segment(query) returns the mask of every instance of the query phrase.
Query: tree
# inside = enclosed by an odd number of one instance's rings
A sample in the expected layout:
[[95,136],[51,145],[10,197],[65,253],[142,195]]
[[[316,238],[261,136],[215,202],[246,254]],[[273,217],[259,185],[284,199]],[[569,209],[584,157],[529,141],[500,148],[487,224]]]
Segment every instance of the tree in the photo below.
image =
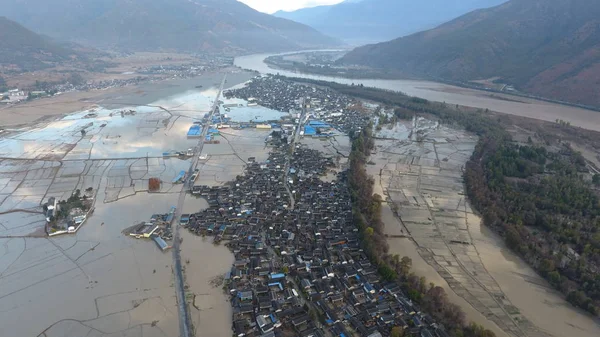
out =
[[0,92],[4,92],[8,90],[8,88],[6,82],[3,77],[0,76]]
[[478,324],[472,323],[465,329],[464,337],[495,337],[495,335],[492,331],[488,330]]
[[82,84],[85,82],[81,74],[77,73],[72,73],[69,78],[68,81],[70,83],[75,86],[77,86]]
[[553,260],[549,259],[544,259],[540,264],[539,269],[542,274],[546,274],[551,272],[555,270],[555,265]]
[[402,327],[398,326],[394,326],[391,330],[391,332],[390,336],[393,337],[403,337],[404,335],[404,330]]
[[374,233],[374,229],[372,227],[368,227],[367,229],[366,227],[365,234],[369,237],[371,237]]
[[592,180],[593,184],[597,186],[600,185],[600,174],[597,173],[593,175]]

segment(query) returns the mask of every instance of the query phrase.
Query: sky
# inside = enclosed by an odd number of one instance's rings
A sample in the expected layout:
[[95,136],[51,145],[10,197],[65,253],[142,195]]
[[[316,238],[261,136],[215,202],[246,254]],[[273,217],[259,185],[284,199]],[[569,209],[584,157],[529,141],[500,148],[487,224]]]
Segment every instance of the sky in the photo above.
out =
[[329,5],[339,3],[344,0],[238,0],[244,3],[253,8],[259,11],[271,14],[279,10],[283,10],[290,11],[302,8],[308,7],[312,7],[322,5]]

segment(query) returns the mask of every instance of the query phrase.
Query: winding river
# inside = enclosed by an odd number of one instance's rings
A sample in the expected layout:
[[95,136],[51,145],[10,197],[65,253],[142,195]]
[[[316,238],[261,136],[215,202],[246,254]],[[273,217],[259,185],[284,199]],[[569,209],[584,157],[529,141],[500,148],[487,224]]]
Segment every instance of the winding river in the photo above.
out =
[[312,75],[270,68],[263,59],[278,54],[254,54],[235,58],[234,64],[240,68],[252,70],[265,74],[279,74],[292,77],[297,77],[336,82],[344,84],[362,84],[366,86],[402,92],[412,96],[417,96],[429,100],[449,103],[496,111],[509,114],[533,118],[548,121],[554,121],[561,119],[569,122],[573,125],[592,130],[600,131],[600,112],[569,106],[546,102],[538,100],[494,93],[470,89],[428,81],[412,80],[351,79],[335,77]]

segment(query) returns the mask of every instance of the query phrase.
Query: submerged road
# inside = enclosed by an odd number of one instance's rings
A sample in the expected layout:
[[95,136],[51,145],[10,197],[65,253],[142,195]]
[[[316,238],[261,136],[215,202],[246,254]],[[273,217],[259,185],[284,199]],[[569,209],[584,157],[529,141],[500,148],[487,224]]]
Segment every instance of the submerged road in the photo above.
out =
[[181,215],[187,191],[192,187],[193,183],[191,177],[196,167],[204,145],[204,141],[214,114],[218,106],[220,97],[226,80],[227,74],[225,74],[207,120],[204,124],[202,133],[195,149],[193,158],[188,171],[187,179],[179,195],[176,212],[171,223],[173,231],[173,245],[172,250],[174,270],[176,294],[177,298],[179,315],[180,337],[194,337],[193,327],[186,302],[184,282],[183,271],[181,261],[179,230],[179,219]]

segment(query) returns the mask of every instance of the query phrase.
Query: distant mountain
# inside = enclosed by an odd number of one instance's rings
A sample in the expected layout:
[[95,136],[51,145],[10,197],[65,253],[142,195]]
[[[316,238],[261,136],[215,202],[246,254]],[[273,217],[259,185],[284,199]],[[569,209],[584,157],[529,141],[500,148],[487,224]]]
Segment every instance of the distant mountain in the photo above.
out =
[[288,19],[308,25],[326,34],[343,39],[349,42],[376,42],[388,40],[434,27],[442,23],[478,8],[485,8],[501,4],[507,0],[368,0],[348,0],[336,5],[306,8],[291,12],[279,11],[273,15]]
[[258,12],[236,0],[51,0],[3,0],[0,6],[0,15],[4,15],[38,32],[57,38],[105,48],[115,48],[136,51],[151,51],[161,50],[199,52],[213,51],[248,52],[279,51],[295,50],[302,48],[315,48],[339,45],[338,41],[304,25]]
[[394,68],[406,73],[463,81],[499,77],[496,81],[515,85],[522,90],[544,96],[585,104],[600,105],[600,1],[578,0],[512,0],[496,8],[475,11],[431,30],[383,43],[358,48],[346,55],[340,62],[351,64],[359,64],[382,68]]
[[53,66],[53,65],[77,59],[80,55],[76,52],[55,42],[48,38],[39,35],[27,29],[19,24],[4,17],[0,17],[0,70],[9,71],[30,71],[37,70]]

